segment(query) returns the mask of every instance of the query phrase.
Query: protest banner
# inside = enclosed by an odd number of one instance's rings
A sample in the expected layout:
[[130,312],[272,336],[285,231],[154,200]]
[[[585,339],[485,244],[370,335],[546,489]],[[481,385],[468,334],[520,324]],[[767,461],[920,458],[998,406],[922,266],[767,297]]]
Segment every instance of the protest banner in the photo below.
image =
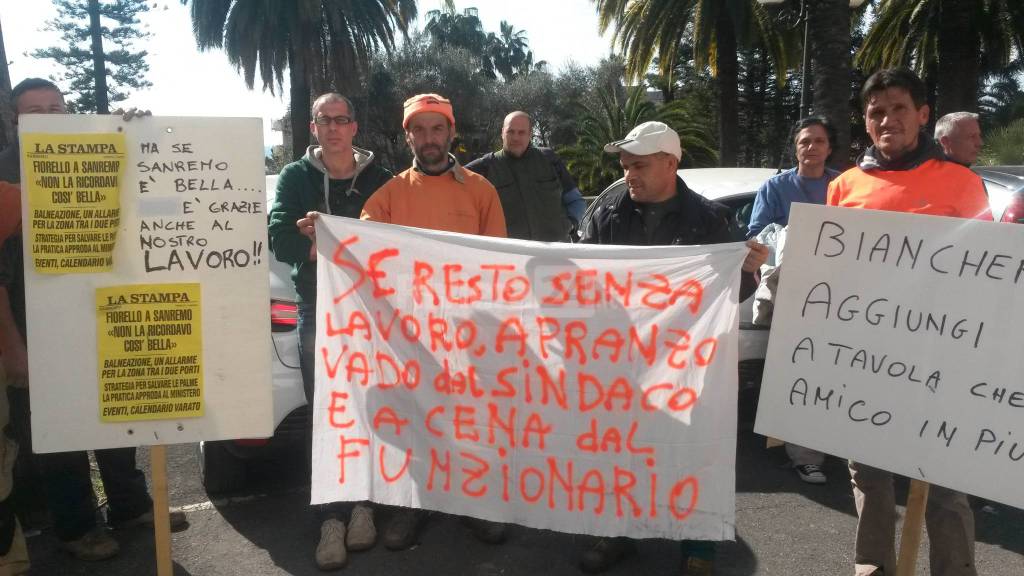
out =
[[1024,317],[1021,294],[1024,283],[1024,227],[950,218],[794,204],[754,431],[903,475],[1019,507],[1024,503],[1019,487],[1024,479],[1024,387],[1020,384],[1024,360],[1019,353]]
[[271,414],[265,184],[260,120],[256,119],[145,117],[127,122],[116,116],[27,115],[20,118],[27,334],[34,451],[44,452],[151,445],[272,435]]
[[371,500],[573,533],[721,540],[734,538],[738,291],[741,264],[747,250],[742,244],[689,247],[627,247],[548,244],[470,236],[324,216],[317,224],[318,292],[312,502]]

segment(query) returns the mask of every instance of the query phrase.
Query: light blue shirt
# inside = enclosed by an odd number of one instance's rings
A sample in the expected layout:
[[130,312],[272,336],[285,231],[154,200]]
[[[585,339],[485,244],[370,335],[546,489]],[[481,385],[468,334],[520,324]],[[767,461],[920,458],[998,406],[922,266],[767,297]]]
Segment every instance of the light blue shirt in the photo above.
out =
[[817,178],[809,178],[798,175],[796,167],[771,177],[761,186],[756,195],[748,228],[748,237],[754,237],[764,228],[770,224],[775,223],[785,227],[788,223],[791,204],[797,202],[824,204],[827,198],[827,189],[830,182],[839,175],[838,171],[826,167],[823,177]]

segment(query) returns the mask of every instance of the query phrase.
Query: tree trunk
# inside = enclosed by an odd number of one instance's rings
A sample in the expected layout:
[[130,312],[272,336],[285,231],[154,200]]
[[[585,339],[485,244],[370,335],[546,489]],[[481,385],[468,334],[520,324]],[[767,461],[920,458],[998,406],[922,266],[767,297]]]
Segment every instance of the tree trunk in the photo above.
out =
[[836,131],[836,140],[831,165],[844,169],[850,165],[851,116],[849,102],[849,92],[851,68],[850,12],[848,0],[819,0],[809,4],[809,44],[806,48],[810,50],[813,70],[813,112],[830,120]]
[[90,23],[91,48],[93,59],[93,70],[96,110],[97,114],[109,114],[109,104],[105,65],[105,56],[102,41],[99,0],[88,0],[88,11]]
[[311,120],[310,115],[310,90],[304,62],[302,58],[296,56],[294,45],[289,51],[290,109],[289,113],[292,125],[291,156],[293,161],[301,158],[305,153],[310,141],[309,125]]
[[981,51],[979,35],[972,28],[970,23],[977,20],[971,17],[971,12],[977,9],[973,2],[962,0],[941,0],[940,27],[938,38],[939,64],[939,74],[937,80],[938,91],[935,118],[955,111],[977,111],[977,106],[980,69],[979,55]]
[[3,38],[2,26],[0,28],[0,149],[4,149],[12,143],[16,137],[14,126],[14,109],[10,100],[12,88],[5,48]]
[[745,48],[740,55],[740,73],[743,90],[741,96],[741,101],[744,105],[740,120],[742,131],[748,136],[741,145],[739,151],[740,165],[750,167],[759,165],[755,157],[763,151],[759,131],[755,125],[760,123],[762,118],[758,109],[756,81],[762,74],[759,64],[757,50],[752,48]]
[[738,68],[737,45],[733,23],[727,5],[723,3],[718,10],[716,21],[716,46],[717,80],[719,104],[718,128],[719,132],[719,165],[727,167],[736,166],[738,157]]
[[938,118],[936,114],[938,91],[937,80],[939,76],[939,64],[933,61],[925,64],[924,77],[923,79],[926,86],[926,97],[930,112],[928,123],[925,129],[930,133],[934,133],[934,128]]

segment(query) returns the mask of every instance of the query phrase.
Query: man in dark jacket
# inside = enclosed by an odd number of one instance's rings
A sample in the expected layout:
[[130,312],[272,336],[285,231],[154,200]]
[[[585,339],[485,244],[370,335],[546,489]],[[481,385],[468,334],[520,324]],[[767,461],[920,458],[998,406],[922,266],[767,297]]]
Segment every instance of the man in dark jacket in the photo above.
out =
[[483,175],[496,188],[503,208],[509,238],[555,242],[568,240],[571,230],[578,225],[586,206],[575,182],[562,161],[552,149],[532,146],[532,120],[526,112],[516,111],[505,116],[502,132],[502,151],[489,153],[466,165],[467,169]]
[[[584,225],[581,239],[582,243],[650,246],[657,245],[690,245],[723,243],[736,241],[730,232],[727,207],[704,198],[689,189],[676,172],[682,153],[677,133],[662,122],[645,122],[634,128],[625,139],[605,145],[604,151],[617,154],[625,174],[626,188],[605,198],[600,198],[591,218]],[[585,552],[581,560],[581,568],[589,573],[601,572],[609,568],[635,547],[629,538],[599,539],[593,548]],[[710,575],[715,550],[714,543],[699,541],[683,541],[683,573],[692,576]],[[768,247],[749,239],[750,250],[742,265],[742,276],[739,300],[744,300],[753,293],[757,285],[755,274],[768,257]]]
[[[727,207],[703,197],[690,190],[676,172],[682,153],[677,133],[662,122],[645,122],[633,129],[625,139],[605,145],[606,152],[619,154],[625,174],[626,188],[607,197],[598,199],[599,204],[581,232],[581,242],[595,244],[642,245],[690,245],[723,243],[736,241],[730,231]],[[752,240],[746,243],[751,249],[744,262],[740,298],[741,302],[756,289],[755,273],[767,258],[768,248]]]
[[[276,198],[269,214],[269,235],[271,248],[278,260],[293,265],[292,276],[298,296],[298,317],[300,364],[305,395],[312,411],[314,393],[314,357],[316,326],[316,252],[313,238],[301,231],[298,222],[317,212],[358,219],[367,199],[393,175],[373,162],[374,153],[352,146],[358,127],[351,102],[339,93],[327,93],[317,98],[312,107],[310,130],[320,144],[309,147],[303,158],[284,167],[277,180]],[[346,563],[348,550],[364,550],[374,546],[376,538],[372,509],[359,503],[352,511],[347,533],[336,505],[318,508],[321,519],[321,537],[315,555],[318,567],[324,570],[338,569]],[[312,423],[311,417],[307,427],[308,456],[311,460]]]
[[[86,451],[70,451],[35,455],[34,459],[40,469],[43,488],[53,521],[54,532],[60,542],[60,547],[79,559],[89,561],[105,560],[119,553],[120,546],[104,527],[97,523],[89,459]],[[4,351],[0,357],[9,387],[8,393],[11,403],[11,428],[25,451],[31,450],[28,360],[26,346],[25,292],[22,235],[19,231],[6,239],[0,252],[0,347]],[[153,527],[153,505],[143,472],[137,468],[135,448],[116,448],[93,451],[107,499],[107,522],[115,528]],[[14,87],[11,96],[15,117],[22,114],[66,114],[67,110],[61,90],[49,80],[29,77]],[[17,141],[0,155],[0,180],[16,184],[20,183],[20,151]],[[185,527],[187,522],[183,511],[170,511],[171,528]],[[20,201],[15,198],[3,198],[4,209],[18,209],[20,215]],[[35,490],[26,479],[18,478],[18,490]],[[125,121],[140,114],[134,108],[122,114]],[[5,535],[8,524],[5,520],[0,529]],[[9,511],[0,503],[0,513]],[[30,462],[22,460],[21,465],[30,466]]]

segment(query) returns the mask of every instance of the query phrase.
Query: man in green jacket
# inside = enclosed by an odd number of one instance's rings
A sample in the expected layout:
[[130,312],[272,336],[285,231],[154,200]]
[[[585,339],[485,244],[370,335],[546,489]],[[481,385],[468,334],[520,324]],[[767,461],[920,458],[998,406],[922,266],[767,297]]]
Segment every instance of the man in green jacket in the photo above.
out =
[[[303,158],[284,167],[277,180],[276,197],[269,215],[270,246],[277,259],[293,266],[292,276],[298,297],[298,319],[300,366],[306,398],[312,410],[314,394],[314,357],[316,325],[316,252],[314,239],[299,229],[298,222],[316,212],[358,219],[366,201],[378,188],[392,177],[392,173],[373,163],[373,153],[353,146],[352,142],[358,130],[354,108],[348,99],[338,93],[327,93],[317,98],[312,105],[310,130],[319,144],[309,147]],[[347,532],[335,504],[317,508],[321,523],[321,538],[314,557],[321,570],[338,569],[346,563],[348,550],[357,551],[371,548],[377,542],[372,509],[360,503],[352,511]],[[307,427],[307,456],[311,463],[312,417]]]
[[564,163],[551,149],[532,146],[532,120],[526,112],[514,111],[505,117],[502,132],[502,150],[487,154],[466,165],[467,169],[482,175],[497,189],[505,217],[509,238],[555,242],[568,242],[570,232],[578,226],[586,206],[574,180],[568,172]]

